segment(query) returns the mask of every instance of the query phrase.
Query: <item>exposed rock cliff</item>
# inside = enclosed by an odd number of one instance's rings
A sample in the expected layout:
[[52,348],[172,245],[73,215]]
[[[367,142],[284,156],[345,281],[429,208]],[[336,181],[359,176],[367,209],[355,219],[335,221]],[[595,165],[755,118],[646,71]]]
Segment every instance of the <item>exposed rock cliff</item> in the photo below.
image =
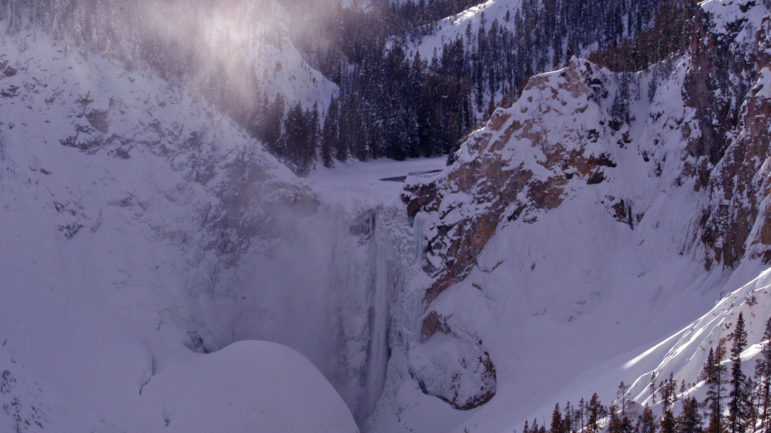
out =
[[[447,289],[465,280],[474,271],[493,273],[505,260],[480,265],[480,256],[494,235],[507,231],[529,231],[522,224],[538,227],[541,218],[550,212],[563,212],[565,200],[587,200],[633,231],[645,232],[640,245],[660,231],[683,233],[667,241],[674,255],[689,257],[708,270],[715,268],[733,269],[745,261],[771,261],[771,223],[769,219],[769,94],[768,9],[755,1],[733,2],[709,1],[701,4],[700,12],[692,21],[690,51],[637,72],[613,72],[583,60],[573,59],[565,69],[533,77],[516,103],[510,108],[498,109],[485,127],[471,134],[458,153],[457,160],[442,177],[429,183],[410,185],[403,196],[410,216],[426,228],[424,270],[432,279],[424,294],[423,340],[429,345],[432,339],[467,332],[451,321],[452,312],[436,313],[435,302]],[[477,382],[496,370],[491,361],[486,369],[458,368]],[[424,385],[424,390],[461,407],[454,395]],[[491,385],[476,392],[477,402],[485,402],[496,387]],[[682,214],[682,218],[666,220],[667,206]],[[476,350],[478,354],[488,353],[481,339]],[[426,381],[421,369],[412,371],[419,380]],[[458,346],[468,346],[461,337]]]

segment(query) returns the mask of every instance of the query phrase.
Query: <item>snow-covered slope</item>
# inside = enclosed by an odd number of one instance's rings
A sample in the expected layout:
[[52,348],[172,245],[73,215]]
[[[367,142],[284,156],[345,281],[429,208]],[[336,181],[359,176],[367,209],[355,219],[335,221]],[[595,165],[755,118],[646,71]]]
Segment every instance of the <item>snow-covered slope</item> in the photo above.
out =
[[[297,401],[296,420],[274,405],[240,420],[246,423],[232,431],[251,431],[268,424],[291,431],[355,431],[350,414],[311,368],[283,350],[255,344],[207,356],[190,353],[217,351],[239,340],[265,339],[285,344],[303,353],[328,378],[359,418],[367,415],[379,393],[385,368],[388,298],[401,289],[401,242],[411,242],[410,236],[391,236],[391,232],[406,233],[406,219],[398,205],[397,189],[390,200],[331,200],[336,196],[295,176],[232,120],[190,88],[163,77],[156,68],[138,60],[131,70],[114,58],[72,48],[36,27],[0,37],[0,196],[0,273],[0,351],[8,382],[3,391],[2,425],[14,425],[23,417],[25,431],[156,431],[164,428],[163,412],[184,431],[186,423],[210,422],[273,396]],[[167,394],[195,374],[203,374],[239,382],[269,395],[203,411],[201,392],[208,382],[191,385],[189,399]],[[232,389],[228,384],[210,398],[242,398],[243,388]],[[265,377],[303,375],[309,380],[264,382]],[[287,357],[286,370],[274,370],[277,357]],[[244,364],[266,369],[258,375]],[[155,416],[138,416],[145,409]],[[233,376],[216,376],[230,370]]]
[[667,377],[671,374],[680,383],[695,384],[681,394],[702,393],[703,384],[701,374],[710,349],[714,349],[721,340],[725,342],[733,331],[739,314],[743,315],[750,344],[742,354],[743,369],[749,376],[754,368],[754,359],[760,350],[765,324],[771,316],[771,271],[765,270],[756,279],[722,298],[710,311],[681,330],[628,361],[621,366],[628,376],[639,374],[628,393],[640,403],[652,403],[649,387],[651,373],[655,373],[655,377]]
[[[762,236],[768,224],[768,99],[763,92],[769,63],[767,39],[768,9],[754,2],[705,2],[702,26],[686,56],[674,57],[637,73],[615,73],[576,58],[564,69],[533,77],[514,106],[496,111],[486,127],[471,134],[458,153],[456,162],[437,178],[410,186],[405,198],[425,255],[424,272],[407,286],[423,299],[425,312],[411,330],[414,340],[407,345],[403,370],[392,375],[383,401],[393,400],[374,419],[391,429],[415,427],[425,431],[512,431],[524,419],[551,410],[558,396],[570,394],[569,382],[591,368],[613,369],[614,375],[592,375],[594,391],[611,394],[618,382],[637,378],[620,376],[614,367],[708,311],[716,299],[756,277],[767,266],[770,238]],[[421,397],[415,380],[423,391],[461,408],[481,406],[462,415]],[[731,68],[716,67],[722,53],[735,53]],[[418,414],[431,412],[440,423],[422,425]],[[699,87],[699,83],[713,83],[716,87]]]
[[[603,401],[611,402],[617,399],[617,385],[622,381],[630,385],[626,395],[628,400],[660,410],[661,399],[651,400],[650,387],[651,372],[658,378],[668,378],[671,372],[676,383],[687,383],[685,390],[677,393],[680,402],[684,396],[695,396],[701,401],[705,396],[704,384],[701,375],[709,350],[715,347],[720,340],[726,341],[733,330],[739,312],[743,313],[748,333],[749,347],[742,353],[743,369],[749,375],[753,370],[761,345],[764,326],[771,314],[768,295],[771,284],[768,270],[764,270],[756,278],[725,296],[705,314],[671,335],[659,341],[651,341],[650,346],[623,351],[598,363],[565,381],[557,392],[545,399],[529,405],[530,409],[524,414],[519,410],[512,410],[503,405],[484,408],[453,431],[463,432],[466,427],[469,431],[492,432],[509,432],[520,428],[526,420],[548,421],[555,403],[575,402],[597,392]],[[736,282],[727,282],[724,287],[731,287]],[[650,313],[652,321],[661,317]]]
[[[114,338],[107,341],[95,340],[105,353],[100,354],[97,365],[90,365],[86,359],[82,368],[62,366],[59,374],[68,378],[74,388],[58,388],[61,377],[33,379],[24,362],[0,352],[1,386],[0,398],[4,411],[0,424],[4,431],[79,431],[86,427],[91,431],[112,431],[208,433],[214,431],[243,432],[251,431],[272,432],[300,431],[337,433],[358,431],[350,412],[330,384],[306,358],[285,346],[263,342],[239,342],[212,354],[196,354],[182,350],[162,362],[146,353],[144,358],[123,341]],[[143,384],[117,381],[115,371],[108,377],[100,366],[118,370],[129,377],[137,361],[143,361],[147,379]],[[88,391],[80,387],[100,379],[113,379],[100,385],[108,390],[92,397],[105,399],[99,405],[84,396]]]
[[487,0],[467,9],[453,16],[444,18],[435,24],[435,29],[431,34],[424,36],[414,48],[424,59],[430,59],[435,55],[440,56],[443,44],[449,43],[468,32],[472,35],[476,35],[483,24],[486,30],[493,21],[497,21],[499,25],[511,29],[514,24],[513,19],[521,4],[521,0]]
[[324,107],[337,90],[336,86],[308,64],[290,39],[291,18],[278,0],[228,0],[214,5],[205,1],[139,1],[127,3],[113,0],[92,0],[88,1],[54,0],[31,3],[23,1],[10,0],[2,4],[4,22],[0,27],[9,37],[22,31],[21,39],[25,32],[53,34],[66,55],[75,52],[87,56],[105,56],[118,61],[129,69],[142,64],[150,64],[156,71],[178,83],[184,83],[238,117],[250,115],[263,98],[280,94],[290,103],[300,102],[309,107],[315,102]]

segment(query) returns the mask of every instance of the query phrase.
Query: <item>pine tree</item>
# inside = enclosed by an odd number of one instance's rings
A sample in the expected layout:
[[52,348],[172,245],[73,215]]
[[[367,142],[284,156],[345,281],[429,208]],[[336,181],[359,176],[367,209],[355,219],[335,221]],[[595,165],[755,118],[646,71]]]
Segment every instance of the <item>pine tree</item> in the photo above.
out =
[[729,406],[729,415],[728,422],[731,433],[738,433],[743,430],[746,423],[749,417],[748,410],[749,394],[747,388],[747,380],[741,368],[741,354],[746,347],[747,343],[747,334],[742,313],[740,313],[738,317],[732,337],[733,342],[731,350],[731,377],[730,382],[731,388]]
[[699,409],[699,402],[693,397],[684,399],[683,406],[681,414],[677,417],[676,424],[676,433],[702,433],[703,429],[702,425],[702,421]]
[[271,152],[279,156],[284,152],[280,145],[280,140],[282,133],[282,120],[284,115],[285,103],[281,94],[277,94],[274,100],[271,102],[266,98],[263,104],[263,108],[259,111],[252,128],[257,138],[263,141]]
[[558,402],[555,406],[552,416],[551,424],[551,428],[550,433],[566,433],[564,430],[564,426],[562,416]]
[[575,426],[574,422],[575,418],[575,412],[570,402],[567,402],[564,409],[563,422],[563,432],[568,433],[573,433],[575,430]]
[[331,167],[335,156],[340,157],[344,155],[333,155],[338,146],[339,137],[338,128],[338,102],[333,98],[329,106],[324,122],[321,135],[321,158],[322,162],[325,167]]
[[771,317],[766,322],[764,333],[760,358],[756,361],[755,374],[758,383],[759,399],[759,406],[760,428],[769,430],[769,409],[771,393]]
[[608,409],[609,415],[608,433],[623,433],[621,417],[618,412],[620,411],[615,404],[611,404]]
[[618,386],[617,393],[617,397],[621,403],[621,416],[624,417],[626,416],[626,396],[628,388],[622,380]]
[[597,394],[595,392],[586,406],[587,420],[586,430],[590,433],[595,433],[599,432],[599,421],[607,415],[607,410],[601,403]]
[[758,410],[760,407],[760,395],[759,391],[760,391],[759,383],[752,376],[748,376],[746,380],[746,386],[748,398],[747,397],[746,418],[745,426],[750,428],[754,431],[757,425],[759,415]]
[[722,402],[723,388],[726,370],[721,361],[725,353],[724,344],[721,339],[715,349],[710,349],[702,374],[708,389],[705,404],[709,409],[709,420],[706,433],[720,433],[723,431],[722,426],[722,413],[723,407]]
[[638,421],[636,428],[637,433],[656,433],[656,421],[652,410],[646,404]]
[[676,402],[677,398],[676,393],[676,382],[673,377],[673,373],[670,373],[670,377],[661,382],[659,386],[659,390],[661,395],[662,403],[664,411],[671,409]]
[[610,418],[608,433],[632,433],[633,427],[630,419],[625,415],[623,410],[615,406],[617,405],[613,405],[609,408]]
[[665,411],[660,423],[661,426],[660,431],[662,433],[675,433],[676,421],[673,413],[671,408],[669,408]]
[[675,433],[676,423],[672,408],[676,401],[676,383],[671,372],[669,378],[664,381],[660,386],[663,409],[663,416],[660,423],[661,425],[661,433]]

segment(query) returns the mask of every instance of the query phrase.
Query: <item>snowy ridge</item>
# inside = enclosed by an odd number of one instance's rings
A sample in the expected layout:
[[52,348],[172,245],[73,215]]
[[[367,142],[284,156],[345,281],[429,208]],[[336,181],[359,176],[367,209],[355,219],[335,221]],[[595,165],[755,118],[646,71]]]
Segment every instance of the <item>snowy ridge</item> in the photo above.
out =
[[241,115],[262,102],[261,98],[280,94],[290,103],[300,102],[308,108],[315,103],[325,107],[338,88],[319,72],[308,65],[290,39],[288,27],[290,18],[279,2],[272,0],[242,0],[221,2],[216,8],[204,1],[140,1],[127,4],[113,0],[95,0],[86,2],[69,0],[49,0],[33,4],[12,0],[4,3],[5,20],[2,26],[10,37],[22,31],[21,39],[28,32],[45,33],[53,37],[66,54],[74,50],[85,56],[98,55],[116,59],[130,69],[148,63],[164,76],[182,82]]
[[[471,34],[476,35],[483,23],[483,14],[485,25],[497,20],[500,25],[507,27],[513,27],[513,17],[520,6],[521,0],[488,0],[450,17],[440,20],[436,25],[436,29],[433,33],[423,37],[414,49],[425,59],[431,59],[435,53],[439,55],[443,44],[451,42],[466,32],[469,27]],[[505,20],[508,12],[510,19]]]
[[[754,367],[754,357],[759,353],[765,324],[771,311],[771,270],[765,270],[757,278],[724,297],[706,314],[675,334],[625,363],[623,368],[633,371],[638,371],[648,365],[655,365],[651,372],[655,372],[656,377],[668,377],[671,373],[678,383],[682,381],[695,385],[684,393],[688,395],[701,391],[702,385],[700,375],[710,349],[714,349],[720,340],[726,340],[733,329],[739,314],[744,315],[749,345],[742,354],[743,368],[746,373],[750,373]],[[650,393],[647,388],[650,381],[650,373],[640,375],[630,388],[629,394],[641,404],[650,403]]]

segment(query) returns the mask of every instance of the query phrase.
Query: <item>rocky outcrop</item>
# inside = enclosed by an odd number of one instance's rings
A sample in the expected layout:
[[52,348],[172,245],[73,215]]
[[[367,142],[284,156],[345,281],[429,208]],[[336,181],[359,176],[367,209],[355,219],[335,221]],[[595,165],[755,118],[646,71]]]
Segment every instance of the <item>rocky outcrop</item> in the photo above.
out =
[[[428,259],[423,269],[436,278],[424,297],[427,306],[452,284],[463,279],[476,263],[476,258],[501,222],[521,220],[530,223],[537,221],[539,212],[557,208],[562,201],[565,188],[569,182],[582,182],[589,185],[602,183],[604,170],[616,166],[607,153],[588,151],[585,145],[598,142],[600,129],[609,130],[607,125],[588,128],[578,121],[564,127],[556,141],[550,120],[560,116],[581,115],[600,112],[598,101],[608,94],[602,86],[603,78],[599,68],[586,61],[575,59],[568,67],[558,72],[534,77],[525,88],[522,98],[510,109],[496,111],[485,128],[473,133],[462,149],[458,162],[446,177],[429,184],[409,185],[402,197],[412,217],[421,211],[439,215],[439,222],[433,229],[425,247]],[[523,147],[513,150],[510,143],[520,143]]]
[[[601,101],[609,97],[604,85],[605,73],[587,61],[574,59],[568,67],[558,72],[534,77],[526,87],[522,97],[511,109],[497,109],[485,129],[474,132],[462,148],[457,162],[446,176],[431,183],[408,186],[402,197],[412,218],[431,214],[433,224],[426,237],[424,271],[434,277],[434,283],[425,291],[424,305],[428,306],[449,287],[465,278],[477,264],[478,256],[501,225],[519,221],[528,224],[536,223],[539,215],[559,207],[566,195],[568,186],[590,187],[604,182],[606,171],[617,167],[610,154],[599,151],[598,141],[615,143],[617,133],[608,123],[592,121],[603,111]],[[497,387],[495,367],[482,342],[454,331],[445,318],[430,310],[423,319],[421,330],[422,345],[414,351],[410,371],[425,393],[437,396],[459,409],[469,409],[485,403],[494,396]],[[575,119],[559,128],[553,128],[555,119],[568,116]]]
[[[769,110],[768,87],[769,49],[768,34],[770,17],[763,18],[759,29],[748,17],[758,18],[755,2],[739,2],[738,7],[749,15],[737,14],[733,16],[714,9],[732,7],[721,4],[714,5],[699,29],[701,33],[710,30],[701,38],[692,42],[693,64],[686,79],[685,95],[687,103],[696,109],[702,133],[688,143],[688,149],[698,181],[696,188],[705,187],[709,192],[709,200],[703,211],[701,241],[709,250],[705,263],[708,268],[716,264],[734,268],[745,255],[749,243],[755,245],[762,244],[762,229],[758,233],[752,228],[756,225],[766,226],[768,214],[760,207],[769,194],[762,187],[768,181],[765,166],[769,157]],[[768,263],[769,253],[755,249],[751,256],[761,256]]]
[[[439,180],[407,186],[403,198],[411,218],[421,220],[425,257],[423,269],[432,278],[423,299],[426,310],[421,329],[422,346],[443,345],[454,339],[458,348],[470,345],[452,323],[432,308],[444,291],[466,278],[478,266],[478,259],[492,237],[508,225],[538,224],[539,218],[576,197],[600,197],[594,202],[620,223],[635,231],[657,199],[641,191],[657,191],[661,194],[678,194],[691,200],[683,209],[692,221],[682,223],[690,241],[677,247],[680,255],[690,254],[709,270],[717,265],[732,268],[746,259],[771,262],[771,161],[769,151],[771,76],[769,41],[770,17],[765,6],[752,1],[730,2],[705,1],[692,22],[690,51],[682,57],[672,57],[643,71],[614,73],[586,61],[573,59],[565,69],[533,77],[514,106],[497,110],[485,127],[471,134],[456,155],[456,161]],[[426,393],[436,395],[457,407],[458,401],[448,389],[429,382],[427,370],[413,364],[411,372]],[[484,370],[471,365],[458,374],[475,383],[483,382]],[[446,349],[447,358],[432,365],[448,365],[464,358]],[[483,402],[482,391],[468,402]],[[486,353],[481,341],[475,353]]]
[[482,341],[454,331],[447,322],[447,318],[432,311],[424,319],[421,334],[421,342],[425,343],[410,353],[410,373],[424,393],[438,397],[458,410],[469,410],[486,403],[495,396],[497,389],[497,375],[495,367],[488,352],[484,350]]

